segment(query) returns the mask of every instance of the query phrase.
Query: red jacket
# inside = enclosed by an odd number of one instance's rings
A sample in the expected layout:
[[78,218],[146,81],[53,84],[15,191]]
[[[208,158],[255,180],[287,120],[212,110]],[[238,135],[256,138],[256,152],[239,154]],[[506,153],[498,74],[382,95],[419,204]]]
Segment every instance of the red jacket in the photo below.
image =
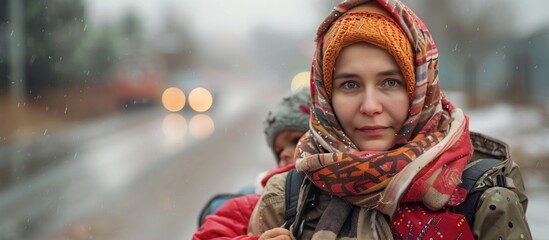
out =
[[[222,239],[227,240],[231,239],[236,240],[255,240],[259,238],[259,236],[247,236],[248,223],[255,207],[260,198],[261,195],[253,194],[243,196],[230,199],[226,202],[212,215],[207,216],[198,230],[193,236],[193,240]],[[284,167],[276,168],[267,173],[262,182],[263,187],[269,178],[276,174],[288,171],[294,167],[294,163]]]
[[193,240],[220,239],[236,239],[240,240],[249,239],[258,239],[258,236],[246,236],[249,219],[260,196],[256,194],[247,195],[230,199],[226,202],[212,215],[206,217],[203,224],[193,236]]

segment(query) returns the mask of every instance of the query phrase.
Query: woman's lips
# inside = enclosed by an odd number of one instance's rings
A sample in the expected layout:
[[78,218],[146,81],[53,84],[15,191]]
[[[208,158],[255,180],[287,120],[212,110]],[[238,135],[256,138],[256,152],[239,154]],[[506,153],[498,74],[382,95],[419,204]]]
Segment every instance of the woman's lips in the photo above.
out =
[[382,135],[388,128],[389,127],[379,126],[369,126],[365,127],[362,127],[358,129],[357,130],[363,134],[367,135],[368,136],[375,136]]

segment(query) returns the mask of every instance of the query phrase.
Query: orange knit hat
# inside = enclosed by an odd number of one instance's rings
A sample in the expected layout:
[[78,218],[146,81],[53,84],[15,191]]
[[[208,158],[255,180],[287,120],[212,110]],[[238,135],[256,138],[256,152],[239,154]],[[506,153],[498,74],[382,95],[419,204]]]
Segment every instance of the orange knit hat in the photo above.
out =
[[384,49],[390,53],[398,64],[403,75],[406,80],[408,94],[410,100],[413,98],[415,83],[414,62],[414,55],[412,47],[406,35],[385,9],[376,2],[372,2],[354,8],[348,11],[335,22],[326,33],[323,39],[323,44],[322,48],[323,58],[322,62],[323,70],[323,80],[328,98],[331,98],[332,78],[335,63],[340,51],[345,47],[360,42],[366,42],[375,45]]

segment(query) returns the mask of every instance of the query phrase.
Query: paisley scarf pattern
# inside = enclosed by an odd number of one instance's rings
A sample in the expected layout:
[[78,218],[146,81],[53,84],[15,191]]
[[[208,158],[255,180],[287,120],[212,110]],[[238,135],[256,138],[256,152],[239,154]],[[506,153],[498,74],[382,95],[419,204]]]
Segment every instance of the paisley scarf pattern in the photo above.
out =
[[345,134],[335,116],[323,83],[322,56],[323,35],[338,18],[352,8],[375,0],[349,0],[337,5],[319,28],[317,34],[317,47],[311,70],[311,96],[312,100],[310,130],[299,142],[296,154],[296,170],[305,172],[307,177],[319,188],[357,206],[376,209],[392,217],[399,203],[421,201],[430,209],[441,209],[450,198],[460,180],[462,170],[469,160],[473,150],[470,142],[467,117],[460,110],[453,107],[440,92],[438,74],[438,52],[429,32],[421,20],[408,8],[398,0],[377,0],[392,16],[408,37],[415,54],[415,87],[407,118],[396,139],[395,148],[382,152],[360,151]]

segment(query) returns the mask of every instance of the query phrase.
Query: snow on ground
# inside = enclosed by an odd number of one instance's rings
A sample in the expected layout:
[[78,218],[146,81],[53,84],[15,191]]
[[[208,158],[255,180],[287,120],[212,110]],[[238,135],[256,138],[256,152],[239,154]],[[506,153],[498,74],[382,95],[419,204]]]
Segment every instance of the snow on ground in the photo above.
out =
[[469,111],[471,122],[470,126],[471,130],[482,132],[501,139],[506,142],[511,146],[519,147],[528,154],[537,155],[549,154],[549,128],[544,125],[544,121],[542,113],[535,108],[531,107],[515,106],[501,103],[493,106]]
[[[520,149],[521,153],[534,158],[544,157],[547,160],[549,156],[549,122],[549,118],[541,112],[539,107],[532,106],[514,105],[506,103],[499,103],[494,105],[473,109],[464,108],[465,113],[470,117],[470,130],[482,133],[499,139],[507,143],[513,150]],[[451,92],[446,95],[456,106],[461,107],[465,106],[464,101],[464,94],[456,92]]]

